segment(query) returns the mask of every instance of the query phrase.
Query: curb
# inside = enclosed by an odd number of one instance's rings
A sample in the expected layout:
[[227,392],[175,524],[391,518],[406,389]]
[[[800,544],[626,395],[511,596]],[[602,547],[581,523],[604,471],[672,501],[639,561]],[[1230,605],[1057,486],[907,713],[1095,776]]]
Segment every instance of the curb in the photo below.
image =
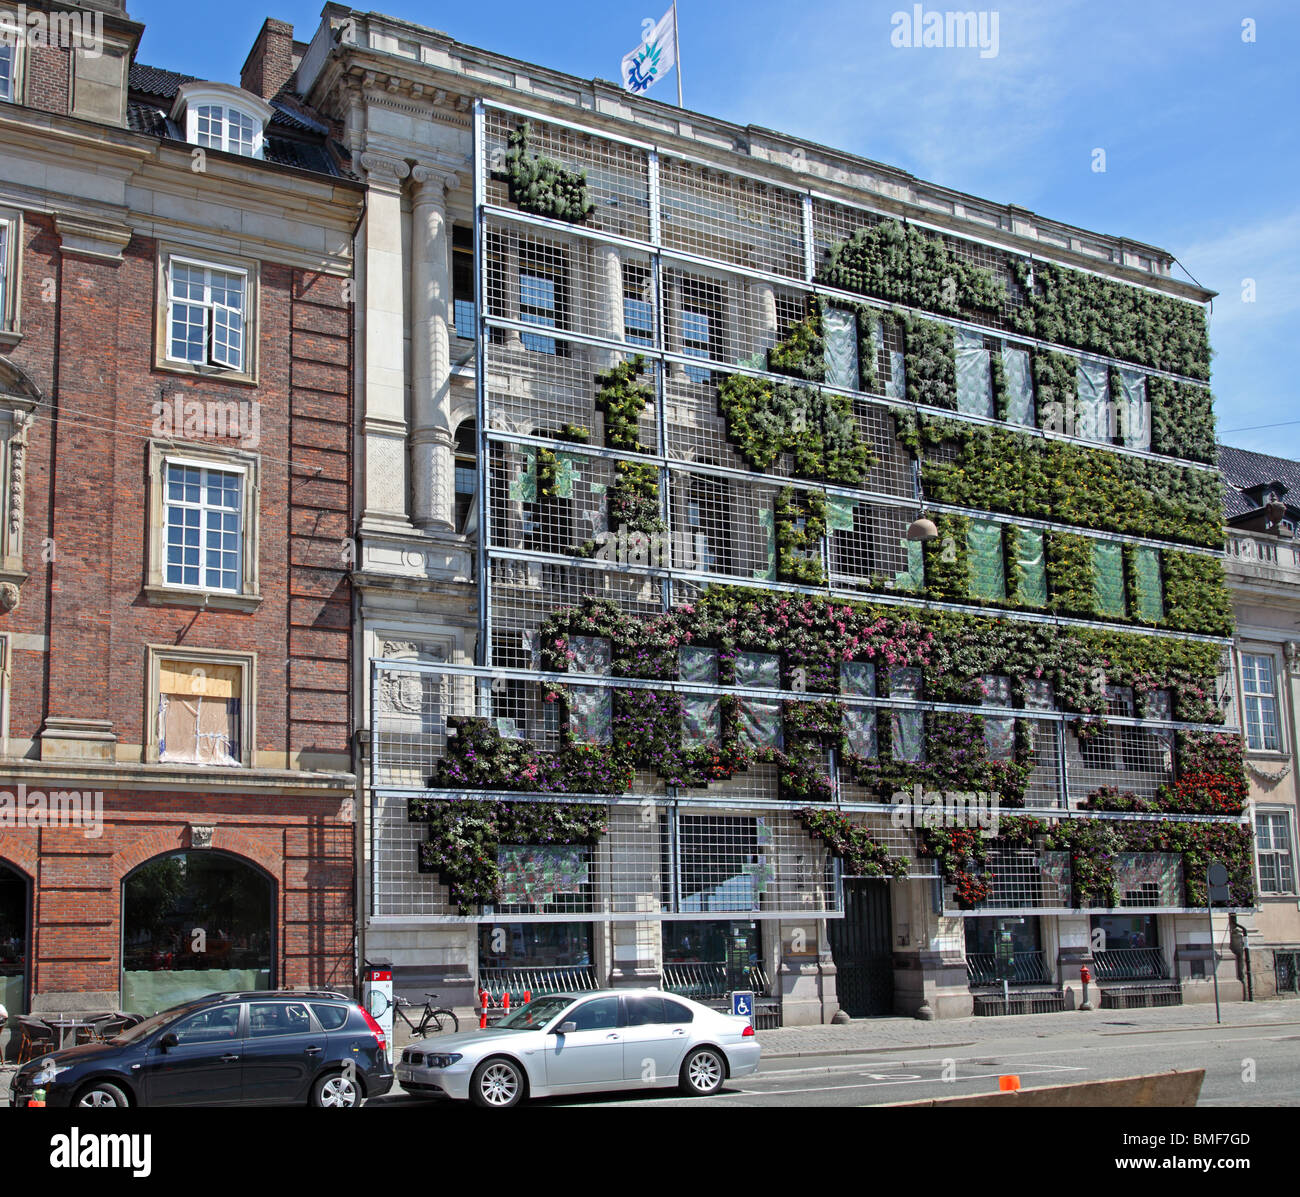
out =
[[954,1042],[917,1044],[901,1044],[887,1047],[853,1048],[828,1047],[824,1049],[788,1052],[764,1052],[761,1060],[792,1059],[816,1057],[831,1055],[844,1056],[887,1054],[896,1054],[903,1051],[934,1050],[972,1046],[976,1045],[977,1041]]

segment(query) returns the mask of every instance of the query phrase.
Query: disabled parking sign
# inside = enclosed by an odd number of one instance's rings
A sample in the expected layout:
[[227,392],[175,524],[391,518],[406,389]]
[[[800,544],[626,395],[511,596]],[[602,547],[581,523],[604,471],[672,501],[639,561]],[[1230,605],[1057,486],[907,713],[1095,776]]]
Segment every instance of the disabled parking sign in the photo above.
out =
[[733,991],[731,995],[732,1015],[748,1018],[753,1025],[754,1003],[754,993],[750,991]]

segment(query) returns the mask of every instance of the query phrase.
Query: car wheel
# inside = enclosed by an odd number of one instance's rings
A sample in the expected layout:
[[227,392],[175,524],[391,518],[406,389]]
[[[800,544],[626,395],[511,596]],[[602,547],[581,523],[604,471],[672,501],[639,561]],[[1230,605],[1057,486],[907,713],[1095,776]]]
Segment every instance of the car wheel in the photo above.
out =
[[526,1082],[522,1068],[511,1060],[498,1057],[482,1062],[474,1072],[470,1087],[470,1096],[474,1104],[482,1108],[509,1108],[519,1104],[525,1096]]
[[77,1107],[128,1107],[130,1103],[125,1092],[117,1086],[108,1082],[97,1082],[81,1092],[75,1103]]
[[362,1095],[360,1086],[356,1079],[339,1072],[327,1074],[317,1079],[312,1088],[311,1105],[318,1108],[332,1108],[336,1107],[357,1108],[362,1104]]
[[707,1096],[716,1092],[721,1088],[726,1076],[725,1062],[717,1051],[711,1048],[701,1048],[690,1054],[681,1068],[681,1090],[689,1096]]

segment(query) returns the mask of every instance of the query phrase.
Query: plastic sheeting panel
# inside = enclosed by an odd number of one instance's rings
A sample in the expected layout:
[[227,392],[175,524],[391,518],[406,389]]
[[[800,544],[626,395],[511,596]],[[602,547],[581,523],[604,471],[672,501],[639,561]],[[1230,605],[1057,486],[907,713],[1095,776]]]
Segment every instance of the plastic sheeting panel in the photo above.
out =
[[854,313],[828,307],[823,314],[823,332],[825,351],[826,381],[828,385],[853,390],[859,388],[859,366],[857,336],[857,321]]
[[742,742],[750,746],[780,748],[782,743],[781,728],[781,702],[741,698],[739,705],[739,737]]
[[1115,397],[1118,409],[1119,428],[1126,446],[1139,449],[1149,449],[1151,442],[1151,428],[1147,401],[1145,376],[1135,371],[1120,368],[1119,372],[1122,394]]
[[570,672],[589,674],[608,674],[611,661],[611,643],[607,638],[575,636],[570,639],[570,646],[574,654],[574,659],[570,665]]
[[767,564],[765,569],[757,569],[753,571],[753,577],[757,580],[766,580],[775,581],[777,577],[777,557],[775,527],[775,518],[773,510],[769,508],[764,508],[759,511],[759,524],[764,534]]
[[27,1013],[24,1002],[24,979],[22,975],[0,977],[0,1002],[11,1016]]
[[736,686],[745,688],[780,689],[780,659],[777,654],[744,652],[737,655],[735,665]]
[[1164,616],[1160,560],[1158,550],[1139,546],[1135,551],[1134,558],[1137,603],[1139,609],[1137,613],[1144,620],[1159,622]]
[[908,568],[904,571],[897,572],[894,579],[896,588],[908,591],[920,591],[924,585],[924,557],[922,541],[902,540],[901,544],[907,550]]
[[994,411],[991,378],[990,356],[982,336],[957,329],[955,333],[957,400],[958,412],[992,418]]
[[1005,347],[1002,352],[1003,369],[1007,395],[1006,418],[1008,423],[1032,427],[1034,422],[1032,385],[1030,367],[1030,355],[1027,350]]
[[[896,762],[920,762],[924,760],[924,725],[923,712],[914,710],[892,710],[891,715],[891,747],[892,759]],[[918,701],[921,697],[922,681],[921,670],[909,667],[892,667],[889,672],[891,697]]]
[[[988,757],[993,760],[1010,760],[1014,758],[1015,735],[1015,725],[1013,717],[999,717],[985,716],[984,721],[984,736]],[[980,679],[985,691],[981,705],[1003,707],[1011,707],[1012,701],[1010,678],[1004,675],[983,675]]]
[[498,847],[498,862],[502,905],[527,905],[541,911],[561,895],[582,895],[590,881],[590,847],[575,845],[512,845]]
[[610,742],[612,737],[612,693],[608,690],[572,690],[570,694],[569,704],[570,732],[573,739],[580,743],[595,744],[605,744]]
[[1001,526],[987,521],[971,520],[968,529],[968,559],[970,596],[975,599],[1001,600],[1006,598],[1006,593]]
[[679,677],[681,681],[700,685],[716,685],[718,681],[718,662],[716,650],[694,647],[684,647],[679,649]]
[[1106,615],[1124,616],[1127,612],[1125,597],[1122,545],[1103,541],[1093,541],[1093,552],[1094,593],[1099,613]]
[[[843,727],[850,752],[865,759],[874,759],[877,755],[877,729],[875,708],[848,706],[843,708]],[[872,663],[856,662],[843,662],[840,668],[841,693],[873,698],[876,694],[876,678],[875,667]]]
[[1017,587],[1017,597],[1022,604],[1035,607],[1046,607],[1048,599],[1043,532],[1024,528],[1017,530],[1017,561],[1020,571]]
[[1077,414],[1074,435],[1080,438],[1108,443],[1111,439],[1111,429],[1108,366],[1104,361],[1080,360],[1077,367]]
[[[891,399],[902,401],[906,399],[905,372],[905,357],[903,351],[890,348],[888,352],[889,370],[889,377],[884,380],[884,395]],[[876,319],[874,331],[874,345],[883,347],[886,343],[883,320]]]

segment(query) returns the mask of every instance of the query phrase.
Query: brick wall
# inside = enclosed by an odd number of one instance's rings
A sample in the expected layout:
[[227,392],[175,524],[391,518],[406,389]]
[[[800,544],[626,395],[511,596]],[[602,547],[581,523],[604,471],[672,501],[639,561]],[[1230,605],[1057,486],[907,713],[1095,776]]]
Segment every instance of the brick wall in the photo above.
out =
[[71,99],[71,50],[67,48],[31,45],[25,49],[25,97],[27,106],[52,113],[69,114]]

